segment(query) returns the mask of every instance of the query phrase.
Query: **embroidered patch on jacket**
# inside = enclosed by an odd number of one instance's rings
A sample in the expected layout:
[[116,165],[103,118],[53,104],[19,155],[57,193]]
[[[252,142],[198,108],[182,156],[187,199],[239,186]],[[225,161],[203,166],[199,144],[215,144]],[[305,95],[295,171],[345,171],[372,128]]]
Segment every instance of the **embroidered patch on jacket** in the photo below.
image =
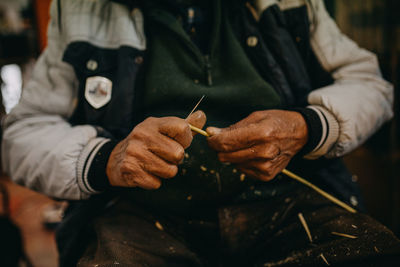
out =
[[93,76],[95,77],[90,77],[86,79],[85,92],[85,97],[88,102],[92,106],[96,109],[100,108],[107,104],[111,99],[112,89],[112,82],[108,79],[104,77],[98,76]]

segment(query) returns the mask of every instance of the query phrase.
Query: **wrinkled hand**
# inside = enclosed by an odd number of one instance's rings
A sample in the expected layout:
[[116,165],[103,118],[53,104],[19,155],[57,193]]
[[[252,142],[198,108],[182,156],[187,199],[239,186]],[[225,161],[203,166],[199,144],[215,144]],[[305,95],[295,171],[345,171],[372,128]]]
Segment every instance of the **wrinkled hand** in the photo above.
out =
[[161,185],[161,179],[166,179],[174,177],[178,171],[177,165],[183,161],[184,155],[184,151],[192,142],[193,136],[188,123],[199,128],[204,126],[206,119],[205,114],[201,111],[197,111],[185,120],[177,117],[148,118],[134,128],[131,133],[114,148],[108,161],[106,172],[111,185],[125,187],[140,187],[146,189],[158,189]]
[[291,111],[278,110],[255,111],[250,116],[227,128],[222,129],[213,127],[207,128],[207,132],[212,136],[208,140],[210,147],[219,152],[218,157],[221,162],[228,162],[237,164],[239,170],[253,177],[263,181],[268,181],[272,179],[285,168],[293,156],[306,144],[308,137],[308,131],[306,122],[300,113]]

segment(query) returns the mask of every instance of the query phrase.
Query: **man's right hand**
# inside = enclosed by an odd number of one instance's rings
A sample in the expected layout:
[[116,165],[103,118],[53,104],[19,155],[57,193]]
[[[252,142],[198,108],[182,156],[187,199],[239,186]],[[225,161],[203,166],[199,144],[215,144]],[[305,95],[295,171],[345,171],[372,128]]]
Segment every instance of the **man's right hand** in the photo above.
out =
[[108,160],[106,172],[111,185],[123,187],[140,187],[146,189],[158,189],[161,185],[161,179],[166,179],[174,177],[178,171],[178,165],[183,161],[184,155],[184,150],[191,144],[193,137],[188,123],[201,129],[204,125],[206,120],[205,114],[201,111],[197,111],[185,120],[177,117],[148,118],[134,128],[131,133],[114,148]]

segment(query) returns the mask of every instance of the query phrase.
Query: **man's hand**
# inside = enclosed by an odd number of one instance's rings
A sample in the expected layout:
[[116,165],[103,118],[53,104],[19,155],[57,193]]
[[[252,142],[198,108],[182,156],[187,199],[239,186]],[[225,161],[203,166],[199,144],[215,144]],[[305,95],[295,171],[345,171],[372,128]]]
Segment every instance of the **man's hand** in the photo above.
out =
[[280,110],[255,111],[250,116],[227,128],[221,129],[213,127],[207,128],[207,132],[212,136],[208,140],[210,147],[219,152],[218,155],[221,162],[228,162],[237,164],[239,170],[253,177],[263,181],[268,181],[272,179],[286,167],[292,157],[306,144],[308,137],[308,131],[306,122],[300,113],[296,112]]
[[188,123],[199,128],[204,126],[206,119],[205,114],[201,111],[196,111],[186,120],[175,117],[171,117],[155,118],[151,117],[136,126],[128,136],[118,144],[113,150],[108,161],[106,172],[111,185],[125,187],[140,187],[146,189],[156,189],[160,187],[162,178],[166,179],[174,177],[178,171],[177,165],[181,163],[184,157],[184,150],[191,144],[193,137]]

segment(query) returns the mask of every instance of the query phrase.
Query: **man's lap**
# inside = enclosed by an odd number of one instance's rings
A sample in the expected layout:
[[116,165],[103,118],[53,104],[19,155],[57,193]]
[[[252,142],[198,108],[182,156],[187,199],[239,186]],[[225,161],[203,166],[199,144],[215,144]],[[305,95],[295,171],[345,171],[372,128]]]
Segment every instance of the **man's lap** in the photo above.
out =
[[[203,220],[193,215],[181,216],[165,214],[137,206],[132,202],[121,199],[105,213],[95,219],[93,223],[93,234],[86,249],[77,266],[232,266],[276,266],[327,265],[326,261],[332,265],[347,264],[363,266],[387,266],[400,260],[400,242],[391,231],[368,216],[360,213],[352,214],[336,206],[309,189],[299,185],[296,190],[288,195],[263,201],[225,206],[210,210],[210,216]],[[311,234],[311,242],[299,218],[299,212],[303,215]],[[354,236],[355,238],[339,236],[333,232]]]

